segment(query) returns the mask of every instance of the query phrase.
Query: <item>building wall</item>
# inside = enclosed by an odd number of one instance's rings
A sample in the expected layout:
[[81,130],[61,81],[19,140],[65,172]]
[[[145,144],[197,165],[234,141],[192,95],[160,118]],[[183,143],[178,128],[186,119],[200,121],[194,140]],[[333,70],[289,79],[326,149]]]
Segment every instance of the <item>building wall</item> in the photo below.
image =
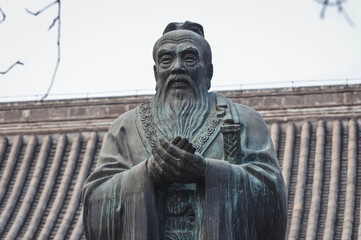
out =
[[[91,130],[106,131],[112,121],[124,112],[137,106],[152,96],[130,96],[128,97],[98,98],[88,99],[63,100],[38,102],[0,103],[0,133],[6,134],[25,133],[75,132]],[[240,91],[230,91],[222,92],[222,94],[236,102],[246,105],[258,111],[262,116],[266,122],[282,122],[302,120],[335,119],[347,119],[360,117],[361,113],[360,107],[361,101],[361,85],[337,86],[298,88],[272,89]]]
[[[80,195],[82,184],[89,173],[94,167],[107,129],[112,121],[120,114],[138,105],[151,96],[124,97],[68,100],[40,102],[6,103],[0,104],[0,239],[83,239]],[[282,170],[288,191],[288,216],[287,239],[357,239],[361,232],[360,228],[361,176],[361,85],[268,90],[238,91],[222,92],[234,101],[250,106],[259,111],[267,123]]]

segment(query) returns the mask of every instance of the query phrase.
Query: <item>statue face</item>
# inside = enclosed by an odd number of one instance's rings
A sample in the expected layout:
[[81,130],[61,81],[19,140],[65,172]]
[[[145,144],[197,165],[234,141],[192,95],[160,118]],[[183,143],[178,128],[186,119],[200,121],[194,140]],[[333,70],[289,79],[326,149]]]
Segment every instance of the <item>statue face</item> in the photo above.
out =
[[185,100],[191,98],[196,97],[196,90],[207,91],[208,89],[204,87],[207,78],[210,62],[208,65],[204,60],[204,49],[200,43],[195,39],[191,37],[174,37],[166,38],[156,51],[156,64],[154,67],[155,75],[157,82],[157,91],[165,91],[165,97],[168,100]]

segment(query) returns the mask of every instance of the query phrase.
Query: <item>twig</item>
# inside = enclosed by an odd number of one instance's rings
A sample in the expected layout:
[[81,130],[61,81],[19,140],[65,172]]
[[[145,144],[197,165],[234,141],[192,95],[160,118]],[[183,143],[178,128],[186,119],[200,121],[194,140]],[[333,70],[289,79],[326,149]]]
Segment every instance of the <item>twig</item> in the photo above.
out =
[[51,90],[54,83],[57,72],[60,62],[61,58],[60,53],[60,48],[61,28],[61,17],[60,19],[61,13],[61,4],[60,0],[57,0],[58,6],[58,16],[55,18],[54,19],[48,30],[52,29],[56,22],[58,23],[57,43],[57,60],[53,74],[50,84],[45,94],[40,100],[41,101],[43,101],[49,94],[49,93]]
[[54,26],[56,23],[56,22],[60,20],[60,19],[59,15],[58,17],[54,18],[52,23],[49,27],[48,30],[51,30]]
[[16,66],[14,65],[24,65],[24,63],[22,63],[19,59],[18,61],[12,64],[6,71],[0,72],[0,74],[6,74],[14,67]]
[[343,14],[344,17],[350,26],[354,26],[354,24],[351,18],[346,11],[342,6],[342,5],[341,1],[338,1],[339,5],[338,6],[338,11]]
[[[22,63],[19,59],[18,61],[14,63],[9,67],[8,68],[8,69],[4,71],[0,71],[0,74],[3,74],[4,75],[8,73],[11,69],[17,65],[24,65],[24,63]],[[5,21],[6,17],[5,13],[4,12],[1,8],[0,6],[0,24]]]
[[325,18],[325,13],[327,8],[330,7],[337,7],[338,12],[342,13],[349,25],[354,26],[354,24],[352,20],[343,7],[342,4],[346,2],[348,0],[337,0],[333,1],[327,0],[314,0],[322,5],[320,16],[321,19]]
[[59,3],[59,0],[57,0],[53,2],[46,6],[42,9],[36,12],[31,11],[28,9],[27,8],[25,9],[28,13],[33,15],[36,16],[43,12],[49,8],[57,3]]
[[339,0],[335,1],[323,0],[314,0],[317,2],[323,5],[326,5],[332,7],[337,6],[341,3],[342,4],[346,2],[348,0]]
[[328,0],[325,0],[323,3],[323,5],[321,11],[320,18],[324,18],[325,17],[325,13],[329,3]]
[[2,9],[0,7],[0,11],[1,17],[0,23],[4,22],[6,18],[6,16]]
[[27,9],[25,10],[30,14],[36,16],[40,14],[52,6],[56,4],[58,4],[58,14],[53,20],[48,29],[49,30],[50,30],[55,26],[56,22],[58,26],[57,41],[57,60],[53,73],[50,84],[45,94],[39,101],[43,101],[49,94],[51,90],[55,80],[56,75],[60,62],[61,58],[60,57],[60,51],[61,25],[61,1],[59,0],[55,0],[55,1],[46,6],[40,10],[36,12],[33,12]]

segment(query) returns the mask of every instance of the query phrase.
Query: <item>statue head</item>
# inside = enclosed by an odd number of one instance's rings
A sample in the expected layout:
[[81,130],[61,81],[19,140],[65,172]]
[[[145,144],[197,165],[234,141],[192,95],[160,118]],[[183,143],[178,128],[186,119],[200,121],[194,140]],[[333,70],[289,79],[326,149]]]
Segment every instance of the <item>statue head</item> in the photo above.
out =
[[155,43],[153,50],[153,57],[155,62],[154,69],[154,73],[156,81],[156,93],[154,97],[153,118],[160,131],[170,140],[174,139],[177,136],[182,136],[192,140],[197,131],[203,123],[210,111],[211,101],[208,92],[213,72],[210,47],[207,41],[205,40],[202,25],[188,21],[183,23],[170,23],[163,32],[163,36]]
[[213,74],[213,70],[211,53],[211,49],[204,37],[203,28],[200,24],[187,21],[183,23],[170,23],[165,29],[162,36],[155,44],[153,50],[153,58],[155,62],[154,71],[156,82],[156,90],[158,95],[163,95],[162,100],[184,100],[194,98],[199,98],[199,94],[206,94],[210,87],[210,82]]

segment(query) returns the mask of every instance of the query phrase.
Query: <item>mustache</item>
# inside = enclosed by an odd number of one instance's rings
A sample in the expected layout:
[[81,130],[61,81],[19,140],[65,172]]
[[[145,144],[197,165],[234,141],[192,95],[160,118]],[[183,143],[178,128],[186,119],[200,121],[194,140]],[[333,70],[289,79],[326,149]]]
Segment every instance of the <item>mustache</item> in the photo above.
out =
[[170,75],[167,80],[167,88],[173,84],[175,82],[184,82],[188,84],[193,87],[193,81],[191,77],[186,74],[172,74],[174,75]]

